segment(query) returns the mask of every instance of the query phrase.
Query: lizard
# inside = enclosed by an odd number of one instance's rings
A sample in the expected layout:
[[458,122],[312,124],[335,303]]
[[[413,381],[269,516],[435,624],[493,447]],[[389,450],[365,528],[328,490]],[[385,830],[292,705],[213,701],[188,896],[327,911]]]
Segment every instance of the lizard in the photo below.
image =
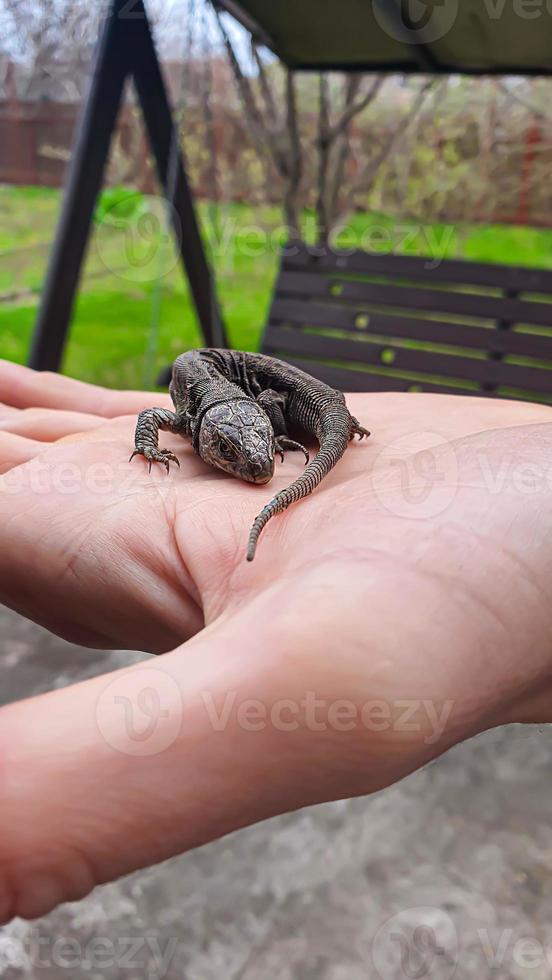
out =
[[[207,463],[247,482],[264,485],[273,477],[275,454],[284,459],[284,451],[302,451],[305,457],[306,467],[302,474],[286,488],[278,492],[256,517],[250,530],[246,559],[253,560],[260,534],[270,518],[311,493],[334,467],[355,435],[361,439],[371,434],[348,411],[343,393],[290,364],[271,356],[227,349],[201,348],[184,353],[175,359],[169,390],[175,411],[152,407],[141,411],[137,420],[134,450],[130,459],[140,455],[148,461],[150,472],[153,461],[164,465],[168,474],[171,461],[181,466],[175,453],[158,446],[159,429],[191,438],[193,449]],[[289,437],[288,424],[316,438],[320,447],[311,461],[306,447]]]

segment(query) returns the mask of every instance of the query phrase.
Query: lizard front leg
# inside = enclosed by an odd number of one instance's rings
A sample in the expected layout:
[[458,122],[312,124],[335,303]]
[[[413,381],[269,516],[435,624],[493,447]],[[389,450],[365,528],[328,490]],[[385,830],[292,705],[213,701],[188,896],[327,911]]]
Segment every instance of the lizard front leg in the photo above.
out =
[[275,434],[275,450],[281,457],[283,463],[285,450],[304,452],[306,464],[309,462],[309,453],[303,445],[289,438],[284,414],[286,401],[285,396],[271,389],[266,389],[258,394],[256,400],[269,417]]
[[135,435],[135,448],[130,458],[131,461],[136,455],[142,455],[149,463],[149,471],[151,472],[152,462],[158,462],[164,465],[168,473],[171,460],[180,466],[178,458],[170,451],[166,449],[158,449],[158,430],[168,431],[186,436],[190,434],[190,424],[187,415],[178,415],[166,409],[160,408],[144,409],[138,417]]

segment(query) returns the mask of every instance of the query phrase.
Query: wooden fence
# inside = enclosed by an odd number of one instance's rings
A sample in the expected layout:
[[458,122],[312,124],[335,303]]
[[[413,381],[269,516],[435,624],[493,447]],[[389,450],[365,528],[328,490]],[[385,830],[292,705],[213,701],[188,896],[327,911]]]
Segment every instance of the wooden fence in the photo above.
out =
[[[0,182],[19,185],[35,185],[53,187],[63,187],[67,163],[69,159],[80,106],[68,103],[7,100],[0,102]],[[111,157],[111,170],[121,170],[120,179],[145,192],[153,192],[154,187],[151,163],[146,139],[132,106],[126,104],[121,111]]]
[[[549,190],[549,175],[552,168],[552,146],[550,133],[529,114],[522,127],[503,132],[490,168],[470,146],[466,135],[456,143],[459,169],[444,167],[440,144],[434,145],[433,121],[422,121],[418,130],[418,147],[425,151],[418,160],[416,149],[412,146],[409,171],[414,182],[429,193],[425,210],[410,209],[427,221],[523,224],[552,227],[552,197]],[[284,195],[280,181],[269,178],[240,113],[235,107],[220,115],[209,134],[200,109],[190,105],[186,117],[185,148],[192,184],[197,197],[249,202],[267,201],[276,204]],[[80,107],[75,104],[47,101],[32,102],[10,98],[0,101],[0,183],[62,187]],[[157,186],[147,140],[137,108],[128,101],[121,110],[106,176],[106,183],[130,185],[145,193],[156,193]],[[395,154],[384,166],[384,181],[380,191],[379,209],[400,215],[408,210],[400,154]],[[302,204],[313,207],[317,179],[315,154],[305,153]],[[387,138],[386,122],[369,132],[373,146]],[[356,159],[362,159],[367,133],[356,129],[353,135],[358,143]],[[369,195],[360,193],[355,198],[357,206],[370,207]],[[443,190],[438,186],[438,166],[447,176]],[[354,180],[355,157],[348,163],[348,178]],[[427,161],[427,150],[433,146],[435,166]],[[214,165],[210,156],[214,147],[217,159]]]

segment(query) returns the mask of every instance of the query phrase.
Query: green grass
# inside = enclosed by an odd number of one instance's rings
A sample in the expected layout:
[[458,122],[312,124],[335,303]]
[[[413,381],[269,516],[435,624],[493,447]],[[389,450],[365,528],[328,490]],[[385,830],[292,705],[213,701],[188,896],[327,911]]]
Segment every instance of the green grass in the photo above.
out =
[[[152,382],[157,371],[181,351],[202,343],[187,286],[172,241],[163,231],[163,211],[159,202],[113,188],[102,197],[90,243],[63,369],[76,377],[112,386],[133,387]],[[210,208],[201,205],[200,214],[212,261],[217,273],[219,295],[232,346],[254,350],[259,344],[277,269],[279,243],[284,240],[278,208],[223,205],[218,215],[219,234],[215,236],[209,222]],[[0,187],[0,295],[12,299],[0,301],[0,356],[23,363],[26,359],[51,242],[60,205],[60,192],[41,188]],[[338,237],[338,244],[437,257],[461,257],[485,261],[552,267],[552,231],[509,226],[455,227],[442,224],[416,227],[413,222],[375,214],[355,214]],[[312,239],[314,216],[305,214],[305,237]]]

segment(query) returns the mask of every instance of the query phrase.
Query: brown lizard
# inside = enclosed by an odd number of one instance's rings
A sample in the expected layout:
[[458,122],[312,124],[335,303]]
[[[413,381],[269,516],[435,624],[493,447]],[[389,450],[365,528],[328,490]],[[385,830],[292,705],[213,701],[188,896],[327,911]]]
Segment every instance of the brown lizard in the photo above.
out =
[[[273,477],[275,453],[283,459],[285,450],[298,450],[304,453],[307,465],[302,474],[289,486],[276,494],[255,519],[249,536],[247,560],[253,560],[260,533],[271,517],[312,492],[342,456],[350,440],[357,434],[361,439],[370,434],[348,411],[343,394],[295,367],[273,357],[232,350],[207,348],[190,351],[179,356],[174,363],[170,391],[175,411],[159,408],[146,409],[139,414],[133,456],[142,455],[149,463],[160,462],[169,470],[170,461],[180,462],[171,451],[158,448],[158,433],[160,429],[191,438],[194,449],[204,461],[243,480],[259,484],[267,483]],[[289,437],[288,423],[319,440],[319,450],[311,461],[304,446]]]

